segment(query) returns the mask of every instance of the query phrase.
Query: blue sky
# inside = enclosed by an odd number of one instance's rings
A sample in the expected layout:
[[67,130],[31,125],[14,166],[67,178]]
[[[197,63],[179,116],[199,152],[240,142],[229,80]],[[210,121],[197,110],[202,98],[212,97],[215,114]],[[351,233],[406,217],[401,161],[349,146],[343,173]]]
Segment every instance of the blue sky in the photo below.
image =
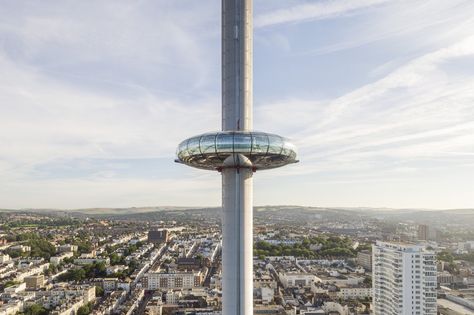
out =
[[[254,65],[254,128],[287,136],[298,145],[300,163],[282,169],[258,172],[255,177],[255,205],[367,206],[403,208],[474,208],[474,0],[333,0],[309,1],[255,0]],[[181,206],[215,206],[220,204],[220,176],[216,173],[191,169],[173,162],[176,146],[182,140],[196,134],[220,128],[220,1],[0,1],[0,208],[68,208],[172,205]]]

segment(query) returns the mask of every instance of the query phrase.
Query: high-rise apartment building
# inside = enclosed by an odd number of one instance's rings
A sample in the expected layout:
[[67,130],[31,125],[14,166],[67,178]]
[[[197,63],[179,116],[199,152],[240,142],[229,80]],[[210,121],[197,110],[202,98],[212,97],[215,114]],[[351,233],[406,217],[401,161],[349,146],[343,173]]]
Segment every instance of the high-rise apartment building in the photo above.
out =
[[436,315],[437,310],[436,301],[436,289],[437,285],[436,270],[436,261],[435,254],[427,249],[423,246],[406,244],[382,242],[378,241],[373,247],[373,295],[374,315]]
[[429,238],[429,228],[428,226],[424,224],[420,224],[419,226],[418,224],[418,233],[417,231],[418,240],[428,240]]
[[148,242],[157,244],[161,243],[165,243],[169,241],[169,235],[168,230],[164,229],[165,230],[150,230],[148,233]]

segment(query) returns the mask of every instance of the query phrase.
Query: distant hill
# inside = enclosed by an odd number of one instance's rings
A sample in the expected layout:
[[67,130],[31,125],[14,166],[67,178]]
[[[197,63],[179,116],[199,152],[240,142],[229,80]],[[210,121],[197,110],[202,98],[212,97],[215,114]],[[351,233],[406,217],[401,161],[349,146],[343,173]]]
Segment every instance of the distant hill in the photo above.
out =
[[144,213],[164,211],[175,210],[188,210],[193,209],[188,207],[132,207],[130,208],[95,208],[81,209],[73,210],[73,212],[91,215],[102,215],[106,214],[121,215],[127,215],[139,213]]
[[[352,220],[375,219],[393,222],[410,221],[418,223],[439,225],[447,223],[458,224],[474,224],[474,209],[431,210],[427,209],[398,209],[355,207],[309,207],[290,205],[282,205],[280,206],[259,206],[254,208],[254,217],[265,221],[266,219],[276,222],[280,221],[287,222],[305,222],[309,220],[333,220],[344,222]],[[96,208],[67,210],[45,209],[29,209],[19,210],[23,212],[31,212],[54,215],[132,220],[147,221],[180,218],[211,220],[219,219],[221,214],[220,207],[199,208],[187,207],[161,207],[102,208]],[[9,212],[16,210],[6,209],[0,212]]]

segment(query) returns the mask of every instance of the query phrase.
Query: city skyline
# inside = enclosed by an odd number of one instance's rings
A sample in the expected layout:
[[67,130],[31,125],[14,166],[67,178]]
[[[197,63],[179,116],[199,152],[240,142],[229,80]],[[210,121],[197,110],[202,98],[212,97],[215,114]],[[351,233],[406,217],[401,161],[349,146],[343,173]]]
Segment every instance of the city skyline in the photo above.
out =
[[[400,208],[473,208],[474,168],[474,93],[474,37],[469,33],[474,26],[474,3],[467,1],[405,1],[361,0],[308,2],[264,1],[255,3],[254,83],[255,125],[258,129],[285,135],[296,142],[302,164],[258,175],[255,181],[255,205],[364,206]],[[199,170],[187,170],[172,162],[176,143],[195,134],[220,129],[220,3],[209,1],[195,5],[191,0],[178,3],[142,1],[135,5],[124,2],[93,4],[4,3],[0,9],[2,20],[0,27],[0,71],[7,74],[0,78],[0,126],[2,146],[0,150],[0,208],[68,208],[154,206],[217,206],[220,202],[220,178]]]

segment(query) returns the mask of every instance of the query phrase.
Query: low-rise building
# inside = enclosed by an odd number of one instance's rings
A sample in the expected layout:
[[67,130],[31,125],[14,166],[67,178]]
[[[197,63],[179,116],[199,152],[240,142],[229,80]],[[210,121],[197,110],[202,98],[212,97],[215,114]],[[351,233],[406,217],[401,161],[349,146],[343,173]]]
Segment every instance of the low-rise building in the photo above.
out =
[[74,260],[74,264],[79,265],[85,265],[97,263],[105,263],[105,265],[110,265],[110,259],[107,257],[93,257],[89,258],[78,258]]
[[162,289],[173,289],[190,288],[197,287],[201,286],[203,280],[203,276],[200,270],[197,272],[185,272],[163,273],[148,273],[144,275],[143,282],[144,288],[149,290]]
[[104,278],[102,284],[102,286],[105,292],[111,292],[117,290],[118,278]]
[[78,251],[78,247],[77,245],[65,244],[66,245],[62,245],[58,246],[58,250],[60,253],[69,252],[76,252]]
[[28,276],[24,278],[25,283],[26,285],[26,289],[31,290],[36,290],[42,288],[44,285],[44,275],[34,275],[32,276]]
[[182,295],[181,291],[174,291],[170,290],[166,292],[165,297],[165,302],[166,304],[177,305],[179,300],[182,296]]
[[1,264],[11,261],[11,259],[9,255],[7,254],[5,254],[1,253],[0,256],[0,264]]
[[310,287],[312,283],[316,281],[317,277],[312,274],[305,273],[299,272],[280,272],[278,275],[280,280],[285,288],[292,287]]
[[14,294],[25,291],[26,287],[26,283],[24,282],[5,288],[4,291],[4,292],[10,294]]
[[358,252],[357,257],[357,263],[365,269],[369,271],[373,270],[372,269],[372,254],[371,252],[367,250],[363,250],[363,251]]
[[22,252],[29,252],[31,251],[31,247],[30,246],[20,245],[13,245],[15,246],[11,246],[9,249]]
[[271,288],[267,287],[261,287],[257,289],[255,289],[256,295],[257,296],[256,303],[258,300],[261,304],[266,305],[270,304],[273,302],[274,298],[275,290]]
[[45,264],[41,264],[33,266],[28,267],[18,271],[15,276],[14,281],[22,282],[26,277],[31,276],[33,276],[42,273],[49,268],[50,263],[43,263]]
[[444,286],[448,286],[454,283],[454,277],[451,273],[447,271],[442,271],[444,272],[438,272],[437,275],[437,281],[438,285]]
[[72,252],[65,252],[61,254],[60,255],[54,256],[50,258],[50,263],[53,265],[59,265],[64,259],[73,257],[74,255],[74,253]]
[[106,274],[109,275],[116,273],[121,272],[129,268],[125,265],[115,265],[113,266],[108,266],[106,269]]
[[344,300],[351,299],[361,299],[370,298],[372,295],[372,288],[370,287],[352,287],[348,286],[348,287],[341,286],[335,295],[339,298]]
[[101,303],[99,307],[92,312],[91,315],[107,315],[115,313],[126,298],[126,292],[124,291],[114,291],[109,295],[108,295],[106,299]]

